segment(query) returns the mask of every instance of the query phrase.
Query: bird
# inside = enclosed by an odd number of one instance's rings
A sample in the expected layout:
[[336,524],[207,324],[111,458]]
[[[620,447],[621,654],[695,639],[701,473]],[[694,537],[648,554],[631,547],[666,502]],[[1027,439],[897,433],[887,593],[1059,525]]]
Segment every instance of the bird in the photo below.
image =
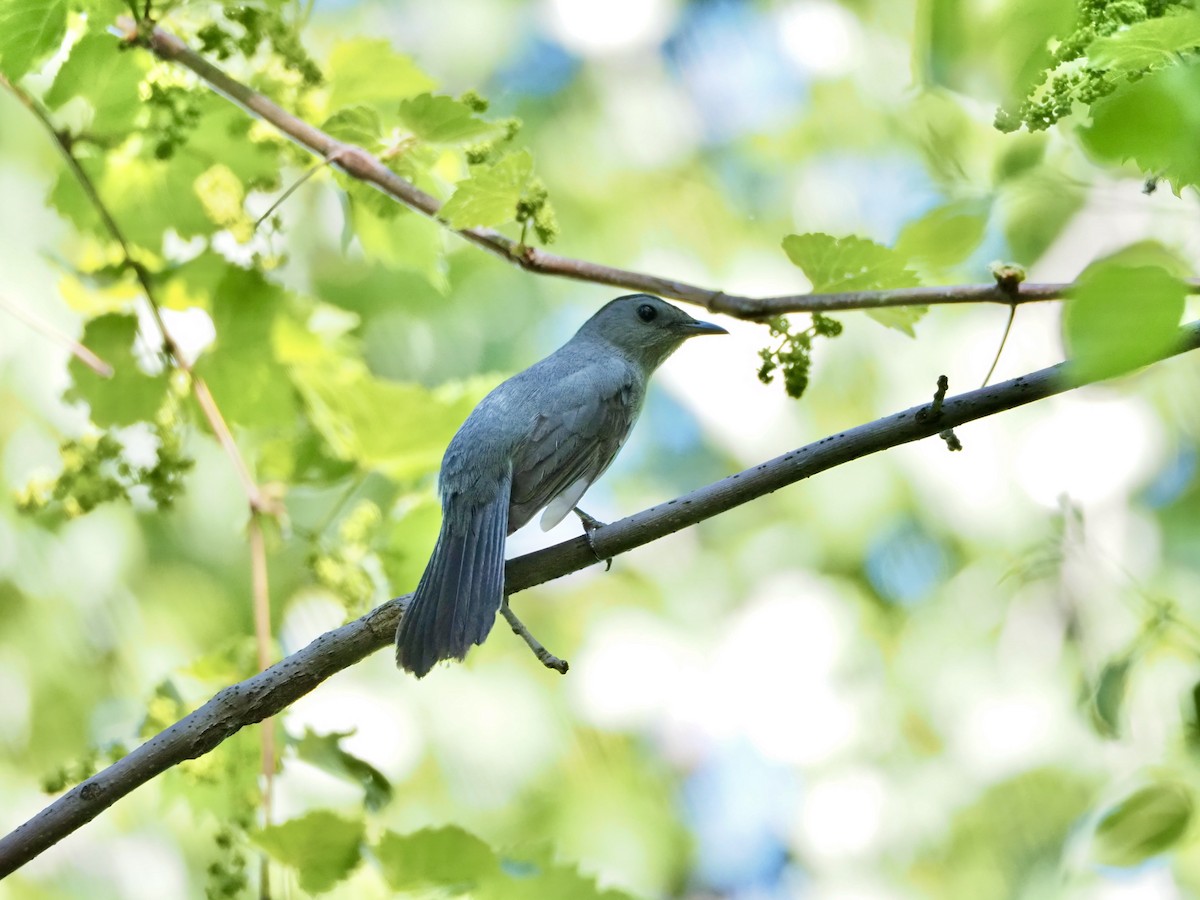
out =
[[727,333],[723,327],[696,319],[655,295],[633,294],[614,298],[592,315],[562,347],[499,385],[477,405],[449,443],[437,478],[443,518],[433,553],[396,629],[396,665],[421,679],[441,660],[464,660],[471,647],[484,643],[504,602],[505,539],[543,510],[541,528],[548,531],[575,509],[588,529],[597,522],[575,508],[586,490],[604,473],[624,444],[642,408],[650,375],[689,337]]

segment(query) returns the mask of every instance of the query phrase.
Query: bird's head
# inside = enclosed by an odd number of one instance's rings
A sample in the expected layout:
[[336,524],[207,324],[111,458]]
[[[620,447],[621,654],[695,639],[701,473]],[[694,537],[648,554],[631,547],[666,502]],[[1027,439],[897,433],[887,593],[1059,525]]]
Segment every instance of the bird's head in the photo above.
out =
[[657,297],[646,294],[634,294],[616,298],[605,305],[580,328],[578,337],[604,340],[651,372],[688,338],[702,335],[727,334],[725,329],[712,323],[697,320],[682,310]]

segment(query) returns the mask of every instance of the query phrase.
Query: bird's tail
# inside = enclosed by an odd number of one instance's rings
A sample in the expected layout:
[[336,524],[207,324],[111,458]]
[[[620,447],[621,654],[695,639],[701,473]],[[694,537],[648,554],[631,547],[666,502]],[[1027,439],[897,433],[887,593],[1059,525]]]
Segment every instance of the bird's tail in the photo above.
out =
[[473,644],[481,644],[490,632],[503,598],[504,578],[504,549],[507,533],[511,480],[509,475],[488,502],[464,516],[448,504],[444,509],[443,523],[434,551],[416,590],[401,619],[396,636],[396,665],[421,678],[439,661],[454,658],[462,661]]

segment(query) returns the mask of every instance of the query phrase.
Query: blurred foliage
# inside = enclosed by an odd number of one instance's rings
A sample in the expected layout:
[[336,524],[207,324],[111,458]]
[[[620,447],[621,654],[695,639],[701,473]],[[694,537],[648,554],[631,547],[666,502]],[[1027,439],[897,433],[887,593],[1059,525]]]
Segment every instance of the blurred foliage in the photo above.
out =
[[[54,321],[114,368],[107,379],[5,317],[0,336],[0,785],[10,826],[255,670],[244,494],[145,304],[144,276],[178,345],[210,389],[256,481],[282,508],[267,530],[274,634],[284,654],[417,582],[438,528],[435,471],[452,432],[489,388],[564,339],[609,289],[532,276],[472,248],[445,228],[493,227],[518,242],[559,243],[563,254],[750,293],[855,292],[1008,280],[1078,280],[1061,321],[1022,307],[1005,353],[1013,374],[1057,361],[1064,343],[1077,378],[1128,374],[1168,348],[1190,301],[1200,120],[1193,4],[1139,0],[962,0],[649,3],[589,20],[571,3],[345,4],[0,0],[0,293]],[[279,720],[275,818],[260,822],[260,736],[251,728],[147,785],[4,886],[12,897],[253,896],[261,853],[291,895],[627,898],[635,896],[785,898],[805,891],[994,898],[1092,895],[1111,880],[1164,878],[1179,892],[1200,892],[1200,850],[1193,833],[1200,684],[1196,361],[1183,359],[1051,408],[978,425],[952,463],[938,443],[838,470],[620,560],[611,573],[521,595],[522,618],[573,666],[566,680],[545,674],[503,627],[466,663],[414,684],[373,659],[325,684]],[[650,395],[646,418],[592,499],[622,515],[787,450],[922,400],[944,370],[957,389],[983,376],[1000,336],[993,310],[889,306],[859,314],[784,316],[739,331],[698,364],[682,350]],[[117,16],[149,16],[302,119],[366,150],[444,204],[436,223],[306,154],[183,71],[114,35]],[[1142,196],[1144,181],[1168,180],[1178,197]]]

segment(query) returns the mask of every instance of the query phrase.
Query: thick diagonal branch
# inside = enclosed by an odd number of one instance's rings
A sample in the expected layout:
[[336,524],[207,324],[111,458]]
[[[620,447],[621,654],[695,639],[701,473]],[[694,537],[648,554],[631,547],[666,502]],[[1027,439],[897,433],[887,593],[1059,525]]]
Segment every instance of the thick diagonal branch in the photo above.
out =
[[[1070,284],[1023,284],[1009,288],[993,284],[757,297],[730,294],[671,279],[558,255],[525,245],[489,228],[450,229],[466,240],[533,273],[563,277],[672,298],[743,319],[761,319],[792,312],[830,312],[932,304],[993,302],[1009,305],[1062,298]],[[360,146],[344,143],[285,110],[260,93],[238,81],[186,45],[179,37],[159,27],[141,29],[131,18],[123,16],[117,25],[127,42],[145,46],[162,60],[174,62],[192,71],[211,88],[275,128],[324,161],[331,162],[347,175],[370,185],[403,204],[440,222],[440,202],[385,166],[381,161]]]
[[[1063,392],[1075,387],[1062,364],[945,400],[936,416],[927,403],[836,434],[594,531],[589,539],[583,536],[507,562],[506,593],[512,594],[597,563],[597,557],[609,559],[841,464]],[[242,728],[280,712],[330,676],[391,643],[408,596],[390,601],[351,623],[322,635],[304,648],[253,677],[219,692],[209,702],[103,771],[72,789],[0,841],[0,878],[13,871],[74,831],[124,796],[172,766],[207,753]],[[1181,330],[1178,344],[1164,357],[1200,348],[1199,321]]]

